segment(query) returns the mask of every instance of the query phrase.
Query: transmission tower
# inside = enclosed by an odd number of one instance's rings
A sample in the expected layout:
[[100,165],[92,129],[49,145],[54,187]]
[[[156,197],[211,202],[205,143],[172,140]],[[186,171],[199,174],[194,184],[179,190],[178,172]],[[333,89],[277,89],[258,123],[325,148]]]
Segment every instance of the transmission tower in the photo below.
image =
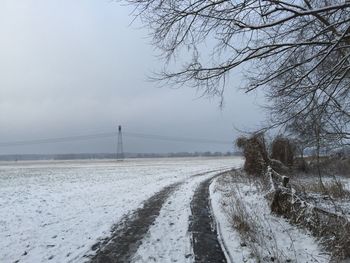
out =
[[118,127],[118,136],[117,153],[117,160],[120,161],[124,159],[123,145],[122,138],[122,128],[120,124]]

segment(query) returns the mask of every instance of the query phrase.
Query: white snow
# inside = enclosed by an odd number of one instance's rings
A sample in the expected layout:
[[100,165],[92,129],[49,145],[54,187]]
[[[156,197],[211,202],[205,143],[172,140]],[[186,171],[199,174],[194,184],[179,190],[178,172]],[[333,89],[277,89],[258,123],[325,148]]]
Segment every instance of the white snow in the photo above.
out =
[[[235,191],[244,204],[248,214],[257,224],[257,229],[264,240],[263,248],[254,243],[254,250],[258,250],[263,260],[269,261],[271,256],[277,256],[283,259],[290,259],[290,262],[329,262],[329,256],[323,252],[315,238],[313,238],[309,232],[292,225],[286,220],[271,214],[267,203],[261,191],[258,190],[255,184],[240,181],[236,181],[232,178],[227,178],[227,180],[221,181],[217,178],[210,188],[212,200],[212,205],[218,222],[220,226],[222,238],[231,257],[240,262],[258,262],[251,255],[249,248],[240,246],[241,238],[239,234],[235,231],[230,222],[229,218],[234,211],[234,207],[233,192]],[[256,240],[259,240],[260,236],[256,236]]]
[[[80,262],[84,261],[84,255],[90,253],[90,248],[98,239],[109,235],[110,228],[115,223],[125,214],[139,207],[142,202],[164,187],[172,183],[188,179],[191,175],[220,168],[230,168],[237,163],[237,158],[187,158],[126,160],[122,162],[106,161],[50,161],[34,162],[0,163],[0,262],[4,263],[17,261],[22,262]],[[167,246],[173,246],[175,238],[181,253],[189,251],[186,233],[184,231],[189,210],[189,200],[195,185],[201,180],[199,176],[194,182],[189,181],[170,199],[168,204],[162,209],[160,220],[155,228],[172,221],[177,231],[165,234],[163,256],[176,257],[176,248],[172,250]],[[154,242],[161,233],[155,229],[154,235],[149,236],[149,242]],[[175,220],[175,215],[179,210],[179,220]]]
[[348,179],[343,181],[345,188],[346,189],[349,191],[350,191],[350,178],[346,178]]

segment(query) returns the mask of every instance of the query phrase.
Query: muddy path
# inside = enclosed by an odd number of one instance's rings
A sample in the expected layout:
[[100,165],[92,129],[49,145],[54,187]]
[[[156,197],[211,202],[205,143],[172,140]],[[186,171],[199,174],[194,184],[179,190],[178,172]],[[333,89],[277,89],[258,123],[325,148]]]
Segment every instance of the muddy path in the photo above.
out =
[[[185,181],[181,181],[170,185],[166,187],[143,202],[143,206],[132,212],[126,215],[115,225],[112,228],[110,236],[96,243],[92,248],[95,253],[91,256],[87,256],[90,263],[120,263],[130,262],[133,256],[141,244],[143,238],[147,233],[157,217],[158,217],[163,206],[166,201]],[[216,237],[215,226],[213,232],[213,225],[209,205],[209,186],[212,179],[218,175],[214,175],[209,179],[201,183],[196,191],[191,204],[191,210],[193,215],[190,219],[190,224],[189,231],[192,232],[194,252],[196,256],[196,262],[226,262],[221,260],[220,247],[216,247],[218,243]],[[211,173],[222,171],[224,169],[220,169],[200,173],[193,175],[188,180],[192,178],[202,176]],[[207,261],[207,259],[215,259],[220,258],[220,260]]]
[[212,181],[215,177],[220,176],[220,174],[216,175],[216,176],[206,180],[200,184],[195,193],[191,202],[191,209],[192,215],[190,218],[189,232],[191,232],[192,236],[192,243],[194,255],[195,262],[215,263],[222,262],[227,262],[225,255],[221,248],[218,238],[215,221],[211,209],[209,191],[209,187]]
[[123,217],[121,221],[113,227],[111,236],[95,244],[91,249],[96,251],[96,253],[90,260],[91,263],[109,263],[130,262],[133,254],[137,251],[142,239],[154,221],[158,216],[161,209],[165,201],[183,182],[179,182],[170,185],[164,188],[160,191],[144,202],[142,207]]

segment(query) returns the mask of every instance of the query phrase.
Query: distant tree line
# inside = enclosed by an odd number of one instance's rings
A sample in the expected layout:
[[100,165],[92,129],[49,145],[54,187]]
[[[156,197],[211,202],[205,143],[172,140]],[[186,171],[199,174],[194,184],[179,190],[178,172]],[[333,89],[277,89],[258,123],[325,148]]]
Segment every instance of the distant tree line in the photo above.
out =
[[[66,160],[99,159],[116,159],[116,153],[80,153],[78,154],[24,154],[4,155],[0,155],[0,161],[10,161],[33,160]],[[208,151],[206,152],[185,152],[163,153],[125,153],[125,158],[148,158],[185,157],[210,157],[231,156],[235,156],[242,154],[239,152],[212,152]]]

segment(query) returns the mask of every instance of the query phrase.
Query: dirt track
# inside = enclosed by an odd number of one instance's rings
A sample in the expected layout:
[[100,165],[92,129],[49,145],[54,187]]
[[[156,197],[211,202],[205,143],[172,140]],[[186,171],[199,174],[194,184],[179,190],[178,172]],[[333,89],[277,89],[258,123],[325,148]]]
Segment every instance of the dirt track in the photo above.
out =
[[[109,263],[130,262],[133,256],[141,244],[143,238],[155,220],[159,215],[161,209],[168,197],[181,186],[184,182],[179,182],[166,187],[144,202],[142,207],[125,216],[119,223],[114,226],[109,237],[95,244],[92,248],[97,253],[89,259],[91,263]],[[190,219],[189,231],[192,236],[192,242],[195,262],[226,262],[225,257],[220,247],[217,237],[215,226],[210,209],[209,188],[213,176],[200,184],[195,193],[191,205],[192,215]],[[193,177],[210,173],[208,172],[194,175]]]
[[219,243],[214,219],[210,208],[209,187],[211,182],[213,178],[210,178],[201,183],[197,189],[192,200],[191,205],[192,217],[191,215],[189,231],[192,232],[192,241],[193,249],[195,256],[195,262],[204,262],[209,263],[226,262],[225,256],[221,248]]
[[177,189],[181,183],[175,183],[165,188],[144,202],[143,207],[126,216],[115,226],[113,228],[111,236],[103,241],[93,246],[93,249],[97,249],[96,255],[91,260],[92,263],[126,262],[130,262],[132,256],[136,251],[140,244],[143,237],[147,232],[149,228],[159,214],[159,212],[162,206],[171,193]]

